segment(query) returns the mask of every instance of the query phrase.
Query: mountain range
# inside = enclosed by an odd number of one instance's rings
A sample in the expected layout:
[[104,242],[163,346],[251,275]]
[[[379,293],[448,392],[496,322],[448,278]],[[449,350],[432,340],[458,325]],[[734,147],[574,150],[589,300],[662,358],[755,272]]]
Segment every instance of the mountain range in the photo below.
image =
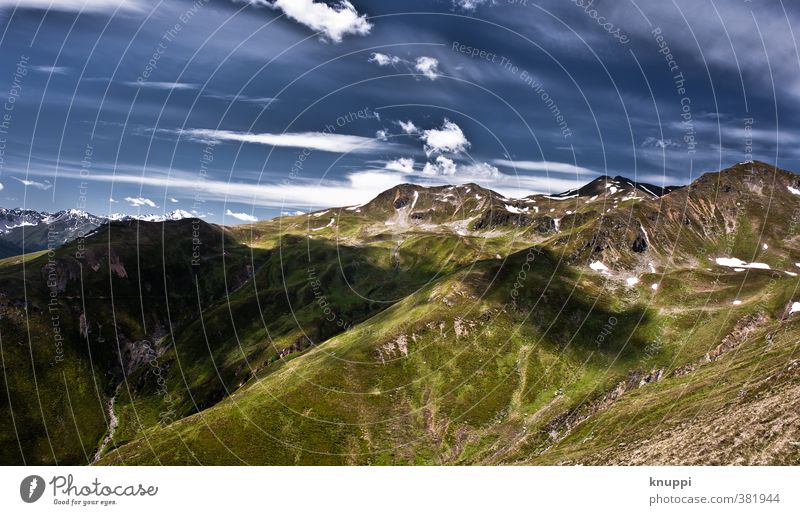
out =
[[84,236],[100,226],[111,221],[139,220],[156,222],[192,218],[193,214],[180,209],[162,215],[152,214],[134,216],[121,214],[112,214],[108,216],[95,215],[78,209],[63,210],[53,213],[17,208],[12,209],[0,208],[0,258],[14,256],[59,246]]
[[511,199],[476,184],[433,187],[399,184],[366,203],[231,227],[187,219],[158,223],[119,219],[97,225],[80,241],[68,241],[48,256],[35,253],[0,260],[0,347],[7,396],[0,396],[0,462],[7,464],[762,464],[800,464],[800,292],[800,238],[800,176],[761,162],[748,162],[702,176],[683,188],[662,188],[606,175],[567,193]]

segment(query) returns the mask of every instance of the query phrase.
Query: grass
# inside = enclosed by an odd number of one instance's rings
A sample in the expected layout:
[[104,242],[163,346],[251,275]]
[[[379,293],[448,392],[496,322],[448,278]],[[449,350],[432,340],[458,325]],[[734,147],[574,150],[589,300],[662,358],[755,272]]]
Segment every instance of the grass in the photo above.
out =
[[[709,412],[731,417],[738,408],[748,413],[791,390],[794,379],[784,371],[795,354],[796,321],[784,319],[787,306],[796,299],[797,279],[784,273],[800,256],[793,240],[781,241],[781,233],[757,223],[730,225],[737,212],[754,221],[764,207],[757,198],[743,207],[727,196],[708,210],[708,179],[702,180],[697,191],[668,196],[664,203],[630,202],[600,217],[591,205],[577,204],[578,214],[562,216],[560,233],[544,234],[531,227],[508,227],[460,235],[449,227],[433,229],[425,223],[450,221],[433,200],[448,190],[429,190],[417,200],[422,222],[404,227],[385,226],[401,187],[356,210],[297,216],[229,229],[201,225],[203,248],[200,270],[185,266],[192,254],[191,225],[116,225],[91,240],[85,261],[75,260],[71,246],[57,251],[61,286],[58,306],[64,318],[66,367],[49,367],[51,330],[42,300],[49,294],[41,275],[47,256],[25,256],[25,262],[0,262],[0,285],[7,293],[0,323],[6,374],[13,386],[12,406],[0,403],[0,412],[19,415],[21,453],[12,427],[0,433],[4,463],[85,463],[106,432],[104,404],[113,394],[119,424],[103,464],[394,464],[593,463],[639,459],[629,449],[642,448],[642,459],[657,463],[669,454],[695,460],[674,444],[670,452],[653,444],[654,433],[675,440],[677,432],[694,428],[708,441]],[[760,312],[766,319],[749,340],[711,364],[703,357],[748,317]],[[51,452],[39,411],[19,412],[26,396],[36,395],[29,370],[36,370],[48,430],[56,434]],[[751,260],[747,253],[777,269],[740,272],[717,266],[713,259],[722,255]],[[125,362],[145,339],[158,351],[128,370],[120,361],[118,342]],[[652,244],[643,256],[629,249],[642,223]],[[24,290],[35,300],[28,308],[34,358],[31,363],[25,310],[16,302]],[[609,275],[587,271],[586,263],[597,258],[613,268]],[[796,461],[796,454],[787,453],[758,456],[768,462]],[[90,337],[80,337],[79,317],[85,302]],[[740,450],[714,456],[723,463],[749,456]],[[768,220],[777,224],[787,208],[780,203]],[[673,378],[672,371],[693,363],[695,371]],[[746,432],[747,424],[727,418],[729,427]],[[633,274],[641,281],[631,288],[623,280]],[[66,408],[65,373],[73,411]],[[469,214],[476,204],[471,200],[462,207]]]

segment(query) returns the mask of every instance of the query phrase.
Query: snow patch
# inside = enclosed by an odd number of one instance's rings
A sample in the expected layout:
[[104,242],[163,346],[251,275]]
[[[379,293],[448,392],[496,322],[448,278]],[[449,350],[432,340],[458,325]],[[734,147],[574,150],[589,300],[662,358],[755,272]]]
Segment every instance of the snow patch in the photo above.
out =
[[626,279],[626,282],[628,286],[633,286],[639,283],[639,279],[635,277],[630,277]]
[[327,225],[322,227],[311,229],[314,231],[316,231],[331,227],[335,224],[335,218],[332,217]]
[[547,199],[560,201],[561,200],[566,200],[578,197],[577,193],[576,195],[562,196],[564,197],[554,196],[550,196],[544,195],[543,197]]
[[589,267],[593,270],[598,271],[608,271],[608,267],[601,262],[599,261],[593,261],[595,262],[590,263]]
[[796,195],[800,195],[800,190],[797,189],[790,186],[787,187],[790,192]]
[[763,269],[767,270],[771,269],[769,265],[764,263],[747,263],[737,258],[716,258],[715,260],[718,265],[723,266],[737,268]]
[[747,263],[737,258],[716,258],[716,263],[721,266],[734,267],[734,266],[738,267],[743,266]]
[[528,210],[527,209],[527,208],[524,210],[517,208],[513,206],[505,205],[504,207],[508,212],[516,214],[520,214]]
[[800,302],[793,302],[791,307],[790,310],[790,314],[800,311]]
[[658,195],[657,195],[647,188],[640,184],[637,186],[654,197],[658,197]]

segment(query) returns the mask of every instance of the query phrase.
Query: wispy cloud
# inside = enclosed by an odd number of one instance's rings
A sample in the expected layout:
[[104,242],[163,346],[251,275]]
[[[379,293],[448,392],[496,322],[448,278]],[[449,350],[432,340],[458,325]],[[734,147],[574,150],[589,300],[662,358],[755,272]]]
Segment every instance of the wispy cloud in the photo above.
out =
[[22,184],[26,187],[31,187],[42,190],[48,190],[53,187],[49,180],[45,180],[44,182],[40,182],[26,179],[22,179],[15,177],[11,177]]
[[[341,180],[318,182],[307,180],[298,180],[292,183],[274,182],[257,184],[249,182],[230,182],[210,179],[198,181],[196,173],[171,169],[170,175],[162,174],[144,177],[139,173],[93,173],[86,177],[80,175],[80,169],[68,170],[61,167],[58,180],[66,179],[85,180],[122,185],[127,184],[145,188],[156,188],[161,195],[166,190],[172,195],[202,198],[207,201],[234,202],[268,208],[305,207],[331,207],[335,205],[349,205],[362,204],[372,199],[377,194],[402,182],[406,176],[389,170],[353,172]],[[139,201],[140,205],[150,207],[146,198],[130,197],[126,201]]]
[[548,161],[518,161],[503,159],[496,159],[491,162],[496,165],[510,168],[518,170],[533,171],[543,171],[548,173],[565,174],[572,174],[576,175],[580,174],[597,175],[597,173],[587,168],[568,163]]
[[34,9],[73,12],[95,12],[112,11],[116,9],[131,11],[143,11],[147,3],[141,0],[0,0],[0,9],[9,8]]
[[133,87],[137,87],[146,89],[165,90],[195,90],[199,88],[199,85],[191,83],[173,82],[143,81],[129,81],[124,84]]
[[266,106],[279,101],[279,99],[271,97],[253,97],[241,94],[204,94],[203,97],[220,100],[227,102],[240,102]]
[[281,134],[271,133],[247,133],[223,130],[205,129],[189,129],[181,132],[181,134],[201,141],[223,142],[228,141],[269,145],[278,147],[305,148],[327,152],[344,153],[368,153],[385,148],[385,143],[376,138],[319,132],[285,133]]
[[227,209],[224,216],[229,216],[244,222],[257,222],[258,218],[243,212],[234,212],[229,209]]
[[31,66],[30,69],[37,72],[51,75],[56,74],[61,75],[65,75],[69,73],[70,68],[62,66],[47,66],[42,65],[38,66]]

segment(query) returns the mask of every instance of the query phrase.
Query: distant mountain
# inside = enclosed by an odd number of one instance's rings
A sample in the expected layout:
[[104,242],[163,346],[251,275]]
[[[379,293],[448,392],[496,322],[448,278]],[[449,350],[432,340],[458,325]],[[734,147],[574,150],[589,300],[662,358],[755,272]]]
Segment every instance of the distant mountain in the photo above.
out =
[[191,213],[182,210],[178,210],[162,215],[148,215],[136,216],[115,214],[105,217],[74,209],[60,211],[53,213],[18,208],[10,209],[0,208],[0,258],[23,254],[60,246],[86,234],[112,220],[122,221],[129,220],[156,221],[175,220],[194,217]]

